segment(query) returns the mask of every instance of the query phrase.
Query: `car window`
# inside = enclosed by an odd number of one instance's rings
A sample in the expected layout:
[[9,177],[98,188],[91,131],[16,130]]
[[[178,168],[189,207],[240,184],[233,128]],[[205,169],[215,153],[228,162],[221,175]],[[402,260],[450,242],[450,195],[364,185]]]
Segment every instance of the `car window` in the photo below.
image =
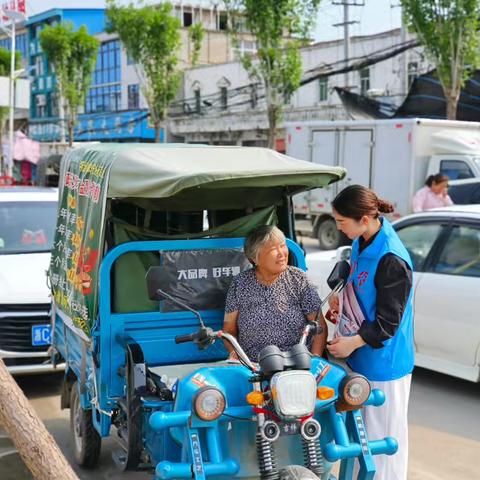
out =
[[423,223],[419,224],[413,225],[408,225],[402,228],[397,229],[397,233],[405,246],[412,260],[414,269],[416,271],[421,269],[432,247],[439,235],[442,229],[442,225],[438,224]]
[[459,160],[442,160],[440,163],[440,173],[448,176],[451,180],[473,178],[474,175],[468,164],[466,162]]
[[467,226],[456,226],[453,229],[440,255],[437,263],[434,269],[435,272],[453,275],[480,277],[480,229]]
[[6,254],[50,251],[52,246],[56,221],[57,207],[57,202],[45,202],[0,202],[0,254]]

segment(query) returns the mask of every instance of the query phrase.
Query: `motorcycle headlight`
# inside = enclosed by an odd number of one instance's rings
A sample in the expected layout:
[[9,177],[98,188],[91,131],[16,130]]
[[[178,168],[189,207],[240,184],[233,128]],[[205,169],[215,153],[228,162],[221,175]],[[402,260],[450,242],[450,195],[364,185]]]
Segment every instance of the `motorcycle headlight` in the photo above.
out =
[[316,381],[314,376],[308,371],[302,371],[295,370],[291,371],[276,373],[272,378],[270,384],[272,397],[275,409],[278,414],[283,417],[297,418],[309,415],[314,412],[316,399]]
[[369,397],[371,392],[371,386],[368,380],[363,376],[359,374],[348,374],[342,381],[339,388],[339,392],[340,400],[338,409],[346,410],[344,409],[353,409],[359,407],[365,403]]
[[224,412],[226,404],[225,397],[221,391],[214,387],[204,387],[198,391],[193,400],[193,409],[195,413],[201,420],[208,421],[212,421],[218,419]]

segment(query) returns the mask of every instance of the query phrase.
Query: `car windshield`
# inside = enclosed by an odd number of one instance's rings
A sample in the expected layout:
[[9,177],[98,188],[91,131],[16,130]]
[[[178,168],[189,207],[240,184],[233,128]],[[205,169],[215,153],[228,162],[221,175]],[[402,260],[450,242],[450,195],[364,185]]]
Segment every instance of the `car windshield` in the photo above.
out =
[[474,161],[479,169],[480,169],[480,157],[474,157]]
[[56,221],[57,206],[57,202],[51,201],[37,201],[33,202],[0,202],[0,255],[5,254],[42,252],[50,251],[53,244],[53,240]]

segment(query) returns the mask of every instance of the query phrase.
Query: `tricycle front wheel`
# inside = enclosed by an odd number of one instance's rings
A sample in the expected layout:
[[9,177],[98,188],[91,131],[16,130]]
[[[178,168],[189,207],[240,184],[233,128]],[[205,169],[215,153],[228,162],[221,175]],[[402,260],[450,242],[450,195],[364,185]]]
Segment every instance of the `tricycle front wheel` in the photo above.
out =
[[101,438],[92,423],[92,410],[86,410],[81,407],[80,399],[77,382],[72,385],[70,400],[70,426],[75,460],[79,466],[86,468],[91,468],[95,467],[99,459],[101,448]]

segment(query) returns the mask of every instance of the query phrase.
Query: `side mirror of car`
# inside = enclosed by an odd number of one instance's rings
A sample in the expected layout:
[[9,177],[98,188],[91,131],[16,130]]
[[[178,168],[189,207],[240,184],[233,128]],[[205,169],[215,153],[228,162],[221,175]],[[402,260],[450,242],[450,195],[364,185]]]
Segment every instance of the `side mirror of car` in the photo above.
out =
[[336,263],[327,280],[327,283],[331,290],[333,290],[340,285],[344,285],[349,277],[350,271],[350,264],[345,260]]

